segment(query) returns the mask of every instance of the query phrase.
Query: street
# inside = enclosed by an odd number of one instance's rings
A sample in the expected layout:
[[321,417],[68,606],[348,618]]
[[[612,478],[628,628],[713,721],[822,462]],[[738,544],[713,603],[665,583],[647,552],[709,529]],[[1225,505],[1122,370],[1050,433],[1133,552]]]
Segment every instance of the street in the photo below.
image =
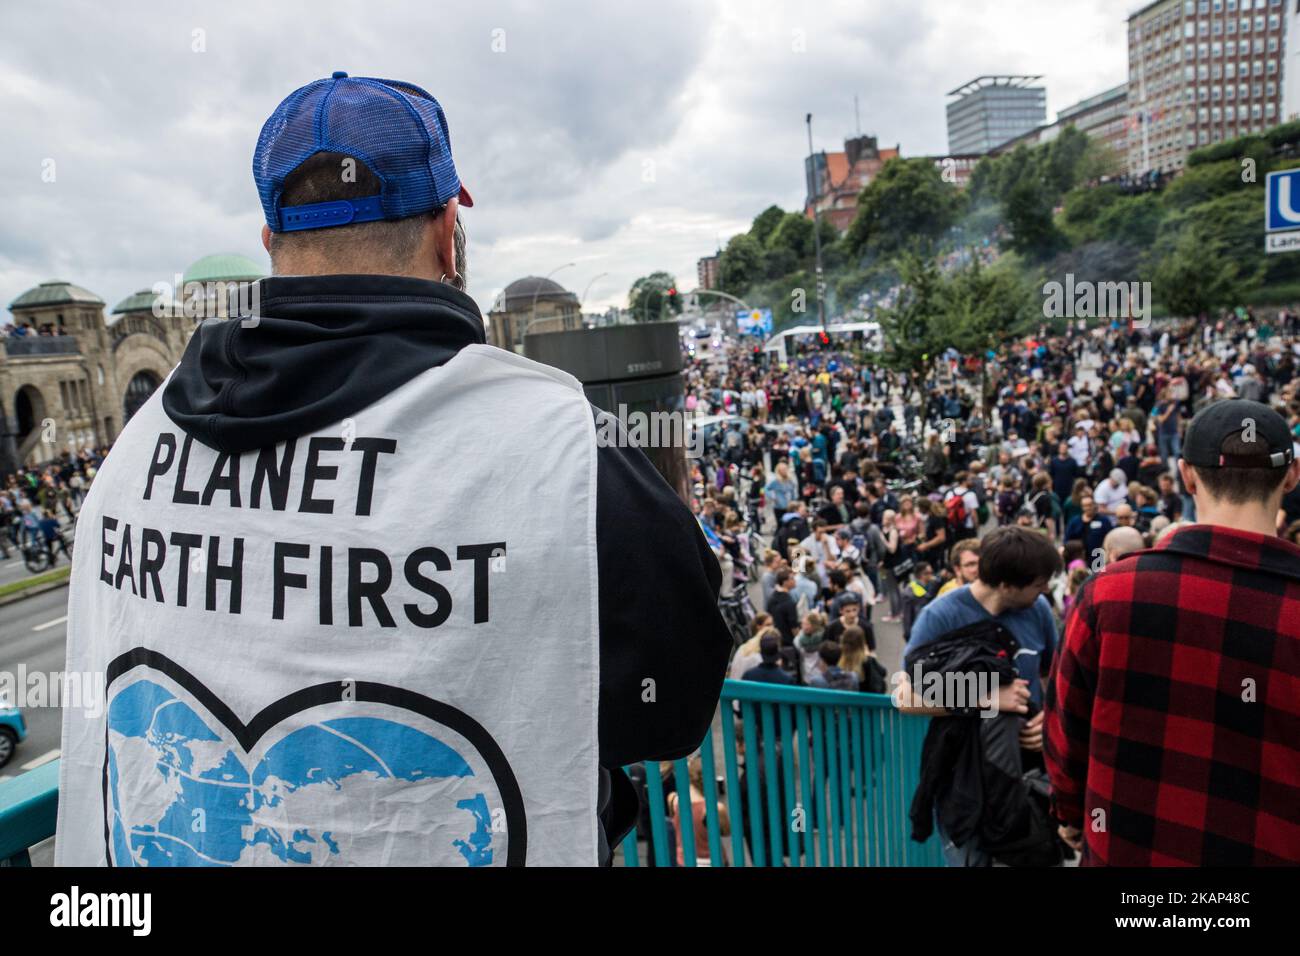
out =
[[[0,672],[16,675],[20,664],[24,665],[27,672],[62,672],[65,663],[67,588],[58,588],[7,606],[0,610]],[[28,736],[18,747],[11,762],[0,771],[0,787],[8,779],[57,758],[61,740],[62,707],[57,707],[23,708],[23,715],[28,728]],[[31,848],[32,865],[43,866],[51,865],[53,860],[53,839]]]

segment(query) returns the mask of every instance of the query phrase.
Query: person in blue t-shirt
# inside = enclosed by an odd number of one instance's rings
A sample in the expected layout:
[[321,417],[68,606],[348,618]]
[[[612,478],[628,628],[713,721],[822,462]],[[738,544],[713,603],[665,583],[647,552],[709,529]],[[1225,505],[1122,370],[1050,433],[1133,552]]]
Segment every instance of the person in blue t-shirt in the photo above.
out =
[[[1028,714],[1032,702],[1035,716],[1026,719],[1020,733],[1021,749],[1037,756],[1042,750],[1042,677],[1049,671],[1057,640],[1057,627],[1045,593],[1050,580],[1061,568],[1061,558],[1049,538],[1031,529],[1013,525],[998,528],[981,540],[978,580],[946,594],[927,605],[914,623],[905,654],[972,624],[994,619],[1012,633],[1020,647],[1016,662],[1021,678],[1000,688],[996,704],[999,711]],[[938,827],[944,854],[949,866],[989,866],[989,855],[973,841],[959,847],[952,844]],[[920,696],[912,693],[908,674],[904,674],[898,696],[902,710],[941,717],[949,714],[944,708],[926,707]]]
[[1080,540],[1083,544],[1086,557],[1089,561],[1100,552],[1104,552],[1104,538],[1115,526],[1114,520],[1109,516],[1100,512],[1093,497],[1088,494],[1080,499],[1081,514],[1074,517],[1067,525],[1063,541]]

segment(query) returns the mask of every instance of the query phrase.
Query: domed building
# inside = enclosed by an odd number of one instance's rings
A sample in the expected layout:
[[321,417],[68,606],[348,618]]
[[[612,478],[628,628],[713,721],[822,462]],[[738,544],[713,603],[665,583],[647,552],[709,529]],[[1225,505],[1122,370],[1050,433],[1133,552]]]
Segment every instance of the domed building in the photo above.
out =
[[198,260],[180,277],[184,299],[163,287],[146,288],[120,301],[105,317],[105,302],[96,294],[65,280],[49,280],[15,298],[9,306],[18,335],[0,336],[0,475],[22,464],[40,464],[64,453],[111,444],[127,420],[144,404],[178,362],[199,319],[226,315],[230,289],[240,290],[263,275],[253,261],[238,255],[213,255]]
[[[194,319],[216,317],[229,318],[229,295],[232,290],[238,293],[251,287],[251,283],[264,277],[265,273],[252,260],[237,254],[214,254],[199,259],[186,270],[181,279],[181,289],[177,290],[176,296],[186,315]],[[245,295],[243,304],[247,307],[249,303]]]
[[581,307],[577,296],[551,279],[529,276],[510,283],[496,299],[487,317],[489,342],[500,347],[521,353],[525,333],[565,331],[582,327]]

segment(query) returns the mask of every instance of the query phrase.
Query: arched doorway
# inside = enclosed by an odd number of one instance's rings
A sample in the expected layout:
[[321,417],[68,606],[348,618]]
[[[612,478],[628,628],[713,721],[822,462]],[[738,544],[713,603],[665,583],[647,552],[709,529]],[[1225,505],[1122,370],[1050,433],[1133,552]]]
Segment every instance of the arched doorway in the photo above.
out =
[[45,402],[40,392],[35,386],[25,385],[16,392],[14,403],[17,437],[21,445],[31,434],[34,430],[40,427],[45,414]]
[[157,375],[148,370],[141,370],[134,375],[127,386],[123,405],[124,411],[124,425],[140,409],[158,387],[161,381]]

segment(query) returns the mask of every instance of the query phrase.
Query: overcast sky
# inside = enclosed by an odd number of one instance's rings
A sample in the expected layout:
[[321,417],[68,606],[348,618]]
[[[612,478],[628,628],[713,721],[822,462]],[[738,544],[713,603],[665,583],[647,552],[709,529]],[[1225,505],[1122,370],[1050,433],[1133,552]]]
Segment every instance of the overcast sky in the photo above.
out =
[[7,3],[0,39],[0,200],[0,308],[40,281],[58,277],[86,286],[112,306],[131,292],[167,280],[205,253],[237,251],[270,268],[258,236],[262,218],[251,176],[251,155],[262,122],[289,91],[334,71],[407,80],[431,91],[447,111],[457,168],[477,203],[463,214],[469,237],[470,292],[486,312],[499,289],[517,277],[560,269],[554,278],[580,295],[592,280],[586,310],[625,304],[627,289],[639,275],[666,268],[686,290],[695,287],[695,264],[772,202],[796,210],[803,200],[804,113],[813,112],[815,149],[838,149],[855,130],[854,95],[860,99],[861,129],[910,156],[946,152],[945,93],[981,73],[1042,73],[1049,113],[1126,79],[1125,20],[1139,0],[964,0],[744,2],[740,0],[385,2],[67,2]]

